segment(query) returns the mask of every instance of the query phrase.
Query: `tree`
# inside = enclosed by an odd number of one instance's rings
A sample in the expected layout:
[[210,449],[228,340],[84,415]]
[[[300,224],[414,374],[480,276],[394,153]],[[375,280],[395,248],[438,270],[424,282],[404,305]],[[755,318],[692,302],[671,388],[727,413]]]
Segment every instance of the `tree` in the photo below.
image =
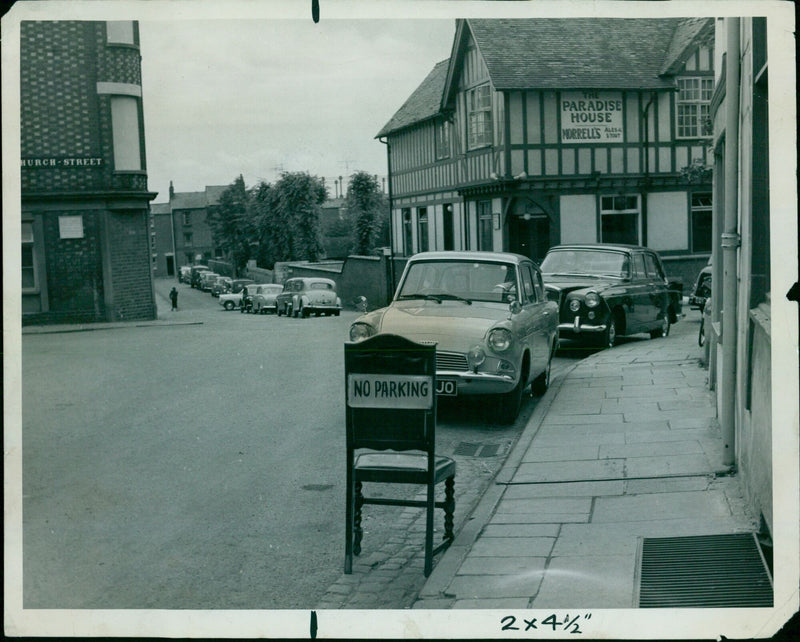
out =
[[221,248],[227,259],[232,263],[237,274],[245,267],[251,253],[251,242],[255,236],[255,226],[248,207],[248,194],[241,174],[221,193],[218,205],[214,208],[210,208],[207,219],[216,245]]
[[251,206],[259,240],[259,263],[271,269],[275,262],[297,260],[319,260],[322,250],[320,216],[321,206],[328,196],[322,180],[305,172],[287,172],[282,174],[279,180],[273,185],[262,182],[251,191]]
[[359,171],[351,175],[348,185],[346,204],[348,215],[352,225],[353,243],[352,250],[354,254],[366,255],[371,253],[382,241],[383,219],[386,214],[386,203],[377,178],[363,171]]

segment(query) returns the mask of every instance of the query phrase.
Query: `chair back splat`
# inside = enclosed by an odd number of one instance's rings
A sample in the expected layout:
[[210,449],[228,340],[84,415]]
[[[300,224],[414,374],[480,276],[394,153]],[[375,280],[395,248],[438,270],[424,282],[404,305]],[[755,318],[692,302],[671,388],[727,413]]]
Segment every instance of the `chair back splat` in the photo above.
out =
[[[360,554],[362,537],[361,520],[362,507],[366,504],[421,507],[426,509],[425,576],[430,574],[434,555],[449,546],[453,539],[455,461],[435,454],[436,400],[435,343],[421,344],[396,335],[380,334],[358,343],[345,343],[347,488],[345,573],[352,573],[352,556]],[[363,495],[364,482],[422,484],[427,487],[426,500],[371,498]],[[437,506],[445,512],[444,542],[434,549],[432,542],[434,510]],[[445,481],[445,500],[438,502],[434,499],[435,485]]]

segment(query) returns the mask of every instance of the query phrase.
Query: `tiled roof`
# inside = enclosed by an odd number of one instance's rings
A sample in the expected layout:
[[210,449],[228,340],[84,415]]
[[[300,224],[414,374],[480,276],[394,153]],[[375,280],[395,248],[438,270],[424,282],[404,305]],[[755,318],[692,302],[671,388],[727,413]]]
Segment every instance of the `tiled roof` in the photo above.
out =
[[166,202],[167,203],[151,203],[150,208],[151,214],[157,215],[166,214],[170,214],[170,203]]
[[468,24],[489,71],[495,89],[650,89],[667,88],[673,86],[670,80],[659,76],[680,19],[469,19]]
[[695,43],[701,44],[714,33],[714,18],[688,18],[680,21],[675,31],[661,69],[661,73],[675,73],[677,69],[684,61],[686,54],[691,53],[691,45]]
[[400,108],[375,137],[377,138],[433,117],[439,113],[439,108],[448,68],[448,59],[436,64],[434,68]]
[[222,193],[227,189],[228,189],[229,185],[216,185],[214,186],[206,186],[205,191],[206,197],[206,201],[208,205],[215,205],[219,203],[219,199]]
[[170,203],[172,210],[181,209],[202,209],[206,207],[206,197],[205,192],[190,192],[180,193],[176,192],[171,199]]

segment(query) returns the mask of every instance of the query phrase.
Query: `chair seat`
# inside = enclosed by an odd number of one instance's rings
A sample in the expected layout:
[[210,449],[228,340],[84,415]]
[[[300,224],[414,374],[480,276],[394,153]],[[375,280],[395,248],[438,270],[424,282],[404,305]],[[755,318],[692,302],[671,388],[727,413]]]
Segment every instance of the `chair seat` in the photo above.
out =
[[[357,456],[354,464],[356,481],[394,481],[400,483],[427,483],[427,455],[414,453],[381,453],[364,453]],[[455,461],[448,457],[436,455],[434,459],[435,469],[434,483],[455,475]]]

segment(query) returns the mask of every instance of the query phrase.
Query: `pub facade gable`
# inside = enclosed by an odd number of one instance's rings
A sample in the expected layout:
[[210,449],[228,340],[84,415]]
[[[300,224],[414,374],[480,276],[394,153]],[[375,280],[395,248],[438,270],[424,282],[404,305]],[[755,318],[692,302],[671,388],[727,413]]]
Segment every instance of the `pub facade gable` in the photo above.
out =
[[[644,244],[660,252],[672,274],[689,283],[711,252],[711,172],[709,107],[713,86],[713,19],[593,20],[458,20],[450,60],[439,63],[379,134],[390,145],[393,252],[404,257],[419,251],[448,249],[513,251],[540,260],[550,246],[560,243],[604,242]],[[439,93],[438,107],[431,99]]]

